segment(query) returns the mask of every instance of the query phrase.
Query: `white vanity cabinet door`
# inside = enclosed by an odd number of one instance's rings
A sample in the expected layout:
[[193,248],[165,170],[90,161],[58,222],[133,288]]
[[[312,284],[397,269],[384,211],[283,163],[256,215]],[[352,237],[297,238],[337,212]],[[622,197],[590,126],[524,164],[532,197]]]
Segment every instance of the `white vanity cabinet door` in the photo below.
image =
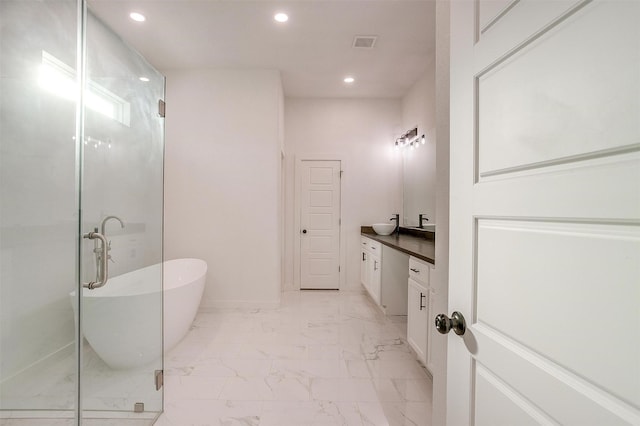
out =
[[368,289],[369,285],[368,272],[368,260],[369,254],[367,250],[363,247],[361,250],[360,272],[361,278],[361,282],[364,288]]
[[364,288],[369,292],[370,282],[369,262],[370,254],[370,246],[371,240],[361,235],[361,257],[360,268],[361,282]]
[[369,254],[369,276],[368,274],[369,281],[369,292],[371,296],[377,304],[380,304],[381,286],[381,260],[380,256]]
[[426,366],[428,321],[429,293],[428,289],[410,277],[408,280],[407,341],[417,354],[419,360]]
[[381,266],[382,244],[366,237],[362,236],[361,239],[361,266],[360,270],[361,276],[361,282],[372,298],[380,306],[381,294]]

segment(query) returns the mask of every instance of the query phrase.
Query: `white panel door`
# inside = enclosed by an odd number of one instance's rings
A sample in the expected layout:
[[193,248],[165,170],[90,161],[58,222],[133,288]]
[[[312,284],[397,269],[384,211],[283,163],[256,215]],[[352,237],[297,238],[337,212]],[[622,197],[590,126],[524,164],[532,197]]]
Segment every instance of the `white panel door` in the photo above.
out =
[[463,313],[468,327],[462,338],[452,333],[433,337],[448,340],[447,424],[452,425],[640,425],[640,1],[491,1],[452,1],[451,7],[451,196],[449,316],[453,310]]
[[301,203],[300,216],[301,231],[300,235],[301,241],[300,267],[301,289],[339,289],[340,229],[340,161],[310,161],[304,160],[301,165]]

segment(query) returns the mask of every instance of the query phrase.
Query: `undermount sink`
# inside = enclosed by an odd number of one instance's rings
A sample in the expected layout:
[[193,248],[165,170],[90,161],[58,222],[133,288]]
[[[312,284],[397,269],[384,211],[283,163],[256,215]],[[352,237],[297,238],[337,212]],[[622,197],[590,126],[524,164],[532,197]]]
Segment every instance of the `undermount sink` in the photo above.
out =
[[390,235],[395,229],[395,224],[391,223],[376,223],[372,225],[374,231],[379,235]]

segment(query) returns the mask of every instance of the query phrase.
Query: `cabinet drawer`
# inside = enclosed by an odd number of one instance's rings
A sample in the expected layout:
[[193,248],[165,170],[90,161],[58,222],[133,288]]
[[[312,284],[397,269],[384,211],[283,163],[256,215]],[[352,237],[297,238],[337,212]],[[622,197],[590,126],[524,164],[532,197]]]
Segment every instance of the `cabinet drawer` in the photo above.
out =
[[372,241],[368,238],[363,236],[361,236],[361,248],[367,250],[368,250],[369,246],[369,242]]
[[381,256],[382,252],[382,244],[379,242],[369,239],[368,244],[369,249],[371,253],[377,255],[377,256]]
[[427,287],[429,286],[429,277],[431,266],[426,262],[414,257],[409,257],[409,276],[416,281]]

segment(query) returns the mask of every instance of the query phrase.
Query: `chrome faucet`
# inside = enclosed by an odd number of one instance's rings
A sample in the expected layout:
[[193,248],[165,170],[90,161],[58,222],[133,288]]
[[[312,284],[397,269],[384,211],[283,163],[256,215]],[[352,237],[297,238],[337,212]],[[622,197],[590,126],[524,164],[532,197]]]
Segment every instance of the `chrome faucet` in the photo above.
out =
[[423,222],[425,221],[429,221],[429,219],[423,214],[419,214],[419,228],[423,228]]
[[[103,271],[104,265],[107,262],[103,262],[103,256],[106,256],[106,261],[110,260],[113,262],[109,253],[111,249],[111,243],[110,239],[104,248],[98,246],[98,242],[97,239],[94,243],[94,252],[96,255],[96,269],[98,277],[103,277],[105,271]],[[113,219],[117,220],[120,224],[121,228],[125,227],[124,223],[119,217],[112,215],[104,217],[100,224],[100,234],[106,238],[105,230],[106,224],[109,220]],[[95,232],[97,232],[99,228],[95,228]]]
[[399,214],[394,214],[394,217],[390,218],[390,220],[394,220],[396,223],[395,233],[398,235],[399,235],[400,228],[399,223]]

